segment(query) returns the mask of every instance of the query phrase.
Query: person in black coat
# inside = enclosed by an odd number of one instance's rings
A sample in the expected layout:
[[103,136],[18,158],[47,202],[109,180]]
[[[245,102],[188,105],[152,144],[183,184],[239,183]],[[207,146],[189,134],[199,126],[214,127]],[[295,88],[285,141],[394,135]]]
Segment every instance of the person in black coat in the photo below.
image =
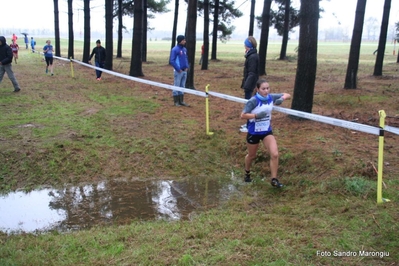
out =
[[[96,42],[96,47],[94,47],[88,61],[89,65],[91,63],[91,59],[95,54],[95,63],[96,67],[103,68],[104,68],[105,61],[106,59],[106,52],[105,48],[101,46],[101,42],[102,41],[98,40]],[[96,78],[97,80],[101,80],[102,71],[98,70],[96,70]]]
[[[257,44],[256,39],[252,36],[247,37],[244,42],[245,52],[245,61],[243,73],[243,78],[242,82],[241,87],[244,91],[244,95],[245,99],[250,99],[253,95],[254,89],[256,88],[257,82],[259,78],[259,56],[257,52]],[[240,131],[244,133],[248,132],[247,129],[247,124],[245,124],[240,127]]]
[[256,40],[253,36],[249,36],[244,42],[245,50],[245,62],[243,74],[243,78],[241,87],[244,91],[245,99],[249,99],[253,96],[253,92],[256,87],[257,82],[259,78],[259,57],[257,51],[257,44]]
[[18,92],[21,90],[12,70],[12,66],[13,54],[12,50],[10,46],[6,44],[6,40],[4,36],[0,36],[0,83],[2,82],[5,72],[8,76],[12,83],[14,87],[14,92]]

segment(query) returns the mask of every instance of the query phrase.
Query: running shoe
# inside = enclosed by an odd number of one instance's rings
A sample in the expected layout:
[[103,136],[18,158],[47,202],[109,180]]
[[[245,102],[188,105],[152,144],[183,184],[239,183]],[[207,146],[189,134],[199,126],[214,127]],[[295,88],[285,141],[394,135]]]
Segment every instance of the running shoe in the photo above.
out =
[[278,188],[279,188],[283,187],[283,183],[282,185],[277,178],[272,178],[271,183],[272,186]]
[[247,124],[244,124],[240,126],[240,132],[245,133],[249,132],[248,131],[247,126]]
[[249,130],[245,127],[246,128],[242,127],[240,128],[240,132],[245,133],[249,132],[247,131]]

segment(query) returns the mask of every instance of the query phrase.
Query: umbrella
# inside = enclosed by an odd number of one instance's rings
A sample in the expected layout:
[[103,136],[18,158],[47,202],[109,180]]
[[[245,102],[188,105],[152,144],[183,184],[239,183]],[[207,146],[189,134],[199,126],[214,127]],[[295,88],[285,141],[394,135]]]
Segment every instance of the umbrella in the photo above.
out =
[[22,32],[21,34],[25,35],[26,36],[30,34]]

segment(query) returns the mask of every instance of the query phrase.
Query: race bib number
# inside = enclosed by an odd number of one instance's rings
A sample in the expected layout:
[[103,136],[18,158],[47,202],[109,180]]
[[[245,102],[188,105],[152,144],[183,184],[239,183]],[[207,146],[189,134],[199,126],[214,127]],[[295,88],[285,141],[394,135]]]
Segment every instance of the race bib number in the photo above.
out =
[[256,119],[255,122],[255,132],[261,132],[268,131],[268,130],[270,126],[270,121],[269,117],[267,117],[260,119]]

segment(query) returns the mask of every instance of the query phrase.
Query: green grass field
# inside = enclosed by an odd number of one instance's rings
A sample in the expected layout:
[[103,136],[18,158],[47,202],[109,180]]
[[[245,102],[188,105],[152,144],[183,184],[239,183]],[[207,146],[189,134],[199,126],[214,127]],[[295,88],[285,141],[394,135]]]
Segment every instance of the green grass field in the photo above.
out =
[[[269,175],[268,154],[261,148],[252,171],[256,182],[249,185],[242,182],[243,160],[246,154],[245,135],[238,133],[242,105],[221,99],[210,98],[210,125],[213,136],[205,135],[204,99],[190,95],[185,96],[191,108],[173,108],[170,91],[105,74],[102,82],[96,82],[93,70],[74,64],[75,78],[71,78],[69,62],[56,61],[54,77],[46,76],[41,56],[21,49],[18,64],[12,66],[23,91],[15,95],[7,75],[0,85],[0,191],[5,193],[19,189],[27,191],[44,186],[61,187],[66,184],[94,183],[112,179],[169,180],[189,179],[193,177],[233,184],[240,192],[221,206],[199,212],[189,220],[169,221],[144,221],[136,219],[125,225],[103,225],[72,232],[49,232],[37,234],[0,234],[0,265],[374,265],[396,265],[399,260],[399,241],[395,233],[399,230],[398,196],[398,136],[389,133],[385,137],[383,196],[390,199],[390,203],[376,204],[376,174],[374,168],[378,159],[378,137],[315,122],[293,120],[280,112],[273,115],[273,123],[280,153],[279,175],[286,186],[281,191],[260,180]],[[383,77],[372,77],[375,43],[362,45],[359,74],[359,90],[342,90],[350,43],[320,43],[313,111],[319,114],[378,126],[378,110],[384,109],[388,114],[387,125],[397,126],[399,110],[397,99],[399,74],[395,56],[387,45]],[[207,71],[196,70],[195,83],[201,92],[209,83],[211,90],[239,97],[243,62],[243,45],[239,42],[218,45],[218,61],[211,61]],[[293,93],[296,64],[295,43],[288,46],[289,61],[276,60],[280,45],[270,42],[267,65],[268,79],[274,91]],[[143,63],[144,79],[170,84],[173,80],[170,67],[167,63],[170,43],[153,41],[148,43],[148,62]],[[125,41],[122,59],[114,59],[114,71],[127,74],[129,70],[129,42]],[[81,56],[82,42],[76,42],[76,60]],[[62,55],[66,56],[66,40],[62,40]],[[283,107],[290,108],[290,102],[284,102]],[[36,40],[39,47],[46,40]]]

